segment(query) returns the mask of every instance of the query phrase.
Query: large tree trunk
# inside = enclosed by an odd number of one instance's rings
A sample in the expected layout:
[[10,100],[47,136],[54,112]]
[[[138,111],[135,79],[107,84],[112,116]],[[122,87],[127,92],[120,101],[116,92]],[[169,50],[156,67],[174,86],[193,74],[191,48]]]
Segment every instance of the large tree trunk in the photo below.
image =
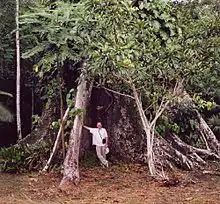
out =
[[[81,137],[83,121],[84,113],[83,115],[83,110],[85,110],[87,105],[87,102],[89,98],[90,97],[92,84],[91,83],[89,88],[88,90],[87,84],[86,77],[85,73],[82,73],[81,76],[79,84],[77,88],[77,90],[75,102],[75,109],[80,110],[82,110],[81,114],[76,115],[74,120],[74,124],[70,134],[69,145],[68,149],[64,163],[63,170],[63,178],[61,182],[59,187],[62,189],[68,187],[69,184],[73,183],[77,185],[78,184],[80,179],[79,170],[79,154]],[[84,67],[87,66],[85,62]]]
[[[154,130],[155,120],[149,121],[146,117],[143,111],[143,105],[140,100],[135,86],[133,88],[133,97],[128,97],[124,94],[119,94],[115,91],[114,101],[105,116],[106,118],[100,118],[104,121],[107,117],[106,126],[110,134],[110,141],[111,155],[115,158],[122,158],[126,161],[139,162],[148,165],[150,174],[156,174],[157,179],[158,177],[166,180],[166,176],[163,172],[164,169],[177,167],[189,170],[200,169],[205,167],[207,159],[212,159],[219,160],[219,156],[213,151],[209,149],[205,149],[197,148],[187,144],[178,137],[174,135],[167,136],[161,136]],[[188,103],[190,107],[192,103],[187,100],[183,101],[184,93],[178,93],[178,87],[175,87],[174,91],[178,96],[181,102]],[[157,113],[157,119],[167,106],[167,101],[161,104],[161,109]],[[103,97],[98,97],[97,101],[101,101]],[[97,104],[94,104],[93,109],[95,109]],[[102,95],[99,92],[98,95]]]
[[52,137],[48,137],[51,135],[52,131],[50,125],[51,127],[52,122],[56,120],[56,101],[55,99],[51,99],[44,107],[42,112],[40,124],[28,135],[26,137],[19,141],[19,144],[38,145],[37,144],[45,139],[49,139]]

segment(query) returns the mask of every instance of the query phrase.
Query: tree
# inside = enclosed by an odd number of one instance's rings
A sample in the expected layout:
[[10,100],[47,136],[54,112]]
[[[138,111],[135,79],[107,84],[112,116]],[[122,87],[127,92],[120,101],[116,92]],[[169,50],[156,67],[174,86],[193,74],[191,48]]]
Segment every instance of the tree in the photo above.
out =
[[16,52],[17,66],[16,83],[16,111],[17,125],[17,129],[18,139],[20,140],[22,139],[21,124],[21,119],[20,102],[20,79],[21,81],[20,72],[21,74],[20,65],[20,44],[19,27],[19,0],[16,0],[16,34]]
[[[157,120],[162,114],[170,102],[169,96],[171,98],[170,90],[172,86],[171,82],[174,70],[161,67],[166,61],[165,54],[172,45],[172,37],[168,41],[169,35],[163,31],[166,29],[160,24],[160,21],[167,21],[167,29],[175,36],[175,25],[171,23],[173,19],[168,14],[169,5],[154,1],[150,4],[141,3],[138,7],[134,8],[130,1],[121,1],[113,2],[107,1],[104,6],[99,2],[95,4],[95,19],[98,25],[96,29],[97,35],[93,40],[92,54],[94,62],[93,67],[99,67],[92,70],[99,73],[102,77],[106,77],[106,70],[110,70],[113,74],[116,80],[121,80],[131,92],[136,104],[142,124],[147,140],[147,154],[149,171],[152,176],[157,176],[158,173],[155,167],[153,145],[154,147],[155,128]],[[146,111],[143,104],[147,102],[148,106],[154,107],[151,115],[151,119],[146,116]],[[154,5],[154,12],[159,12],[156,21],[154,15],[148,15],[145,9],[151,10]],[[158,75],[162,78],[165,77],[164,81],[160,82]],[[105,15],[110,12],[113,15]],[[163,46],[163,41],[165,42],[166,46]],[[172,85],[174,87],[178,80]]]
[[[31,13],[32,14],[27,13],[22,17],[24,25],[24,31],[34,24],[35,25],[34,36],[36,41],[40,40],[41,44],[37,43],[34,47],[23,54],[23,57],[30,57],[43,54],[43,58],[40,59],[40,63],[38,63],[37,69],[40,68],[37,72],[43,77],[45,73],[56,71],[59,67],[55,66],[57,58],[53,56],[59,56],[60,61],[58,63],[63,64],[65,60],[73,60],[81,64],[79,72],[81,73],[78,83],[75,101],[75,106],[76,114],[70,136],[68,149],[64,163],[64,175],[60,186],[64,186],[69,182],[74,182],[77,184],[79,181],[79,163],[78,165],[80,142],[82,129],[84,108],[85,110],[88,103],[89,96],[91,93],[92,83],[87,82],[88,78],[88,59],[86,43],[87,40],[84,35],[84,26],[87,22],[84,21],[85,14],[84,3],[74,3],[76,4],[64,3],[59,1],[54,4],[53,10],[47,4],[42,12],[42,8],[36,8]],[[41,39],[42,33],[44,36],[44,40]],[[63,122],[61,117],[61,126]],[[42,18],[45,20],[37,20]],[[36,26],[36,22],[38,23],[38,27]],[[47,165],[44,169],[48,169]],[[66,11],[68,11],[68,16],[66,12]]]
[[[196,65],[201,59],[201,53],[197,46],[201,43],[196,35],[204,34],[203,22],[195,20],[194,28],[191,33],[187,33],[189,28],[187,23],[180,24],[172,14],[170,5],[155,0],[150,3],[142,2],[139,5],[139,9],[132,7],[129,1],[107,2],[104,5],[98,2],[95,7],[96,19],[98,23],[97,29],[99,32],[94,40],[93,50],[94,67],[102,68],[101,70],[93,69],[102,76],[106,77],[105,73],[111,73],[127,87],[132,96],[135,100],[136,104],[147,140],[147,157],[150,174],[156,176],[165,176],[160,174],[155,167],[155,163],[168,165],[169,161],[165,158],[159,159],[154,152],[159,152],[165,155],[176,156],[181,164],[187,166],[190,170],[194,166],[205,165],[201,157],[211,155],[219,160],[219,143],[214,135],[197,110],[196,111],[199,122],[201,137],[205,134],[209,145],[215,147],[211,149],[197,149],[186,144],[177,137],[172,137],[174,142],[179,147],[168,146],[166,150],[161,147],[166,145],[166,141],[159,137],[155,128],[157,121],[167,107],[175,103],[175,98],[179,100],[180,97],[185,99],[184,95],[183,80],[189,88],[192,77],[205,76],[203,71],[207,70],[207,63],[205,67]],[[189,157],[184,155],[180,150],[181,148],[188,149],[193,153]],[[206,18],[206,29],[211,21],[211,18]],[[145,111],[147,106],[152,107],[150,113]],[[212,67],[213,59],[209,62]],[[195,104],[190,107],[196,109]],[[208,42],[214,38],[210,37]],[[200,12],[204,12],[203,7]],[[181,25],[185,26],[181,30]],[[190,43],[186,46],[185,47],[185,43]],[[110,16],[105,14],[111,13]],[[212,43],[211,47],[214,47]]]
[[[59,53],[62,61],[70,59],[80,63],[87,61],[86,66],[80,66],[81,79],[82,83],[78,83],[75,105],[76,110],[78,110],[71,133],[67,155],[64,164],[64,175],[61,186],[70,181],[77,184],[79,180],[79,166],[78,161],[82,119],[80,116],[82,109],[86,108],[86,99],[91,91],[87,91],[87,97],[83,98],[86,91],[86,80],[88,76],[101,78],[106,82],[100,85],[115,88],[118,93],[123,90],[135,102],[147,143],[147,162],[151,176],[165,176],[157,169],[170,166],[175,163],[188,169],[206,164],[204,159],[207,155],[219,159],[217,153],[211,150],[194,147],[186,143],[172,133],[167,137],[159,134],[156,128],[158,120],[163,113],[175,103],[175,98],[184,98],[184,87],[192,86],[189,82],[192,77],[196,77],[199,72],[202,76],[201,70],[206,70],[204,66],[197,66],[201,59],[195,46],[199,41],[193,37],[204,29],[200,25],[201,21],[195,22],[193,33],[187,33],[187,23],[183,23],[185,27],[181,29],[177,20],[179,16],[175,15],[170,4],[160,1],[140,1],[136,7],[127,0],[109,1],[88,0],[75,3],[64,3],[59,1],[54,4],[52,10],[50,5],[35,9],[23,16],[27,28],[31,29],[36,44],[26,53],[26,57],[39,56],[41,65],[37,72],[43,77],[46,72],[54,72],[56,59],[54,53]],[[182,86],[183,79],[186,85]]]
[[77,91],[76,95],[75,104],[74,108],[78,110],[78,114],[75,117],[73,127],[71,131],[69,142],[68,150],[64,162],[63,177],[59,187],[64,189],[73,183],[78,184],[80,180],[79,161],[80,144],[81,140],[82,131],[82,127],[84,119],[84,113],[87,107],[89,98],[90,97],[93,85],[93,80],[89,83],[88,83],[86,78],[87,66],[88,66],[86,60],[83,64],[82,68],[84,69],[81,74],[79,83],[77,87]]

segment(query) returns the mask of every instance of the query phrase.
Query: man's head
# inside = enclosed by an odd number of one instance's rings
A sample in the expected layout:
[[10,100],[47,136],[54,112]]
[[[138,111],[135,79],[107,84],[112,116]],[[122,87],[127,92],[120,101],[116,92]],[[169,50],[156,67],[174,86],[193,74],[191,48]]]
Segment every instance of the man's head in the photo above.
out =
[[101,122],[97,122],[97,128],[100,129],[102,128],[102,123]]

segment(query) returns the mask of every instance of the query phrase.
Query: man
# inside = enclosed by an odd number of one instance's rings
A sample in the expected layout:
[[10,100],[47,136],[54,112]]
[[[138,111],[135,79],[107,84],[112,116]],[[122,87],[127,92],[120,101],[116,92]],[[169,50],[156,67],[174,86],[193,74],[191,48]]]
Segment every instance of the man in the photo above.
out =
[[108,161],[106,159],[106,150],[108,147],[108,137],[106,129],[102,127],[102,123],[100,122],[97,123],[97,128],[91,128],[86,126],[82,126],[87,129],[88,129],[93,136],[92,141],[93,145],[96,145],[96,150],[97,156],[101,162],[104,166],[108,167]]

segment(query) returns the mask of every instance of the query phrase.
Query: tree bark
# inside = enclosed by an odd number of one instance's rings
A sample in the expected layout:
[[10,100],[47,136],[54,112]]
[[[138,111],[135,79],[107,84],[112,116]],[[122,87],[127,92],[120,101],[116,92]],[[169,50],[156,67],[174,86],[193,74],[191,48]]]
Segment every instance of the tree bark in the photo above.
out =
[[[77,114],[75,117],[73,127],[71,131],[69,142],[69,145],[65,160],[63,166],[64,167],[63,172],[63,178],[61,182],[59,187],[62,189],[68,188],[68,185],[71,185],[71,183],[78,184],[80,180],[79,169],[79,154],[81,137],[83,121],[83,114]],[[88,86],[87,88],[86,74],[82,72],[80,79],[80,81],[78,85],[77,90],[75,102],[75,109],[78,110],[85,110],[87,105],[87,102],[90,96],[93,82],[92,81],[88,90]],[[84,63],[84,67],[88,66],[86,65],[88,64]]]
[[32,132],[21,140],[20,139],[19,144],[37,145],[40,142],[46,138],[47,139],[48,139],[52,132],[51,127],[50,127],[53,121],[55,121],[56,117],[55,109],[57,104],[55,98],[54,98],[47,102],[48,104],[45,105],[42,112],[41,119],[39,126],[35,128]]
[[17,128],[18,140],[21,140],[22,138],[21,125],[21,121],[20,104],[20,45],[19,28],[19,0],[16,0],[16,50],[17,66],[16,83],[16,112],[17,124]]

